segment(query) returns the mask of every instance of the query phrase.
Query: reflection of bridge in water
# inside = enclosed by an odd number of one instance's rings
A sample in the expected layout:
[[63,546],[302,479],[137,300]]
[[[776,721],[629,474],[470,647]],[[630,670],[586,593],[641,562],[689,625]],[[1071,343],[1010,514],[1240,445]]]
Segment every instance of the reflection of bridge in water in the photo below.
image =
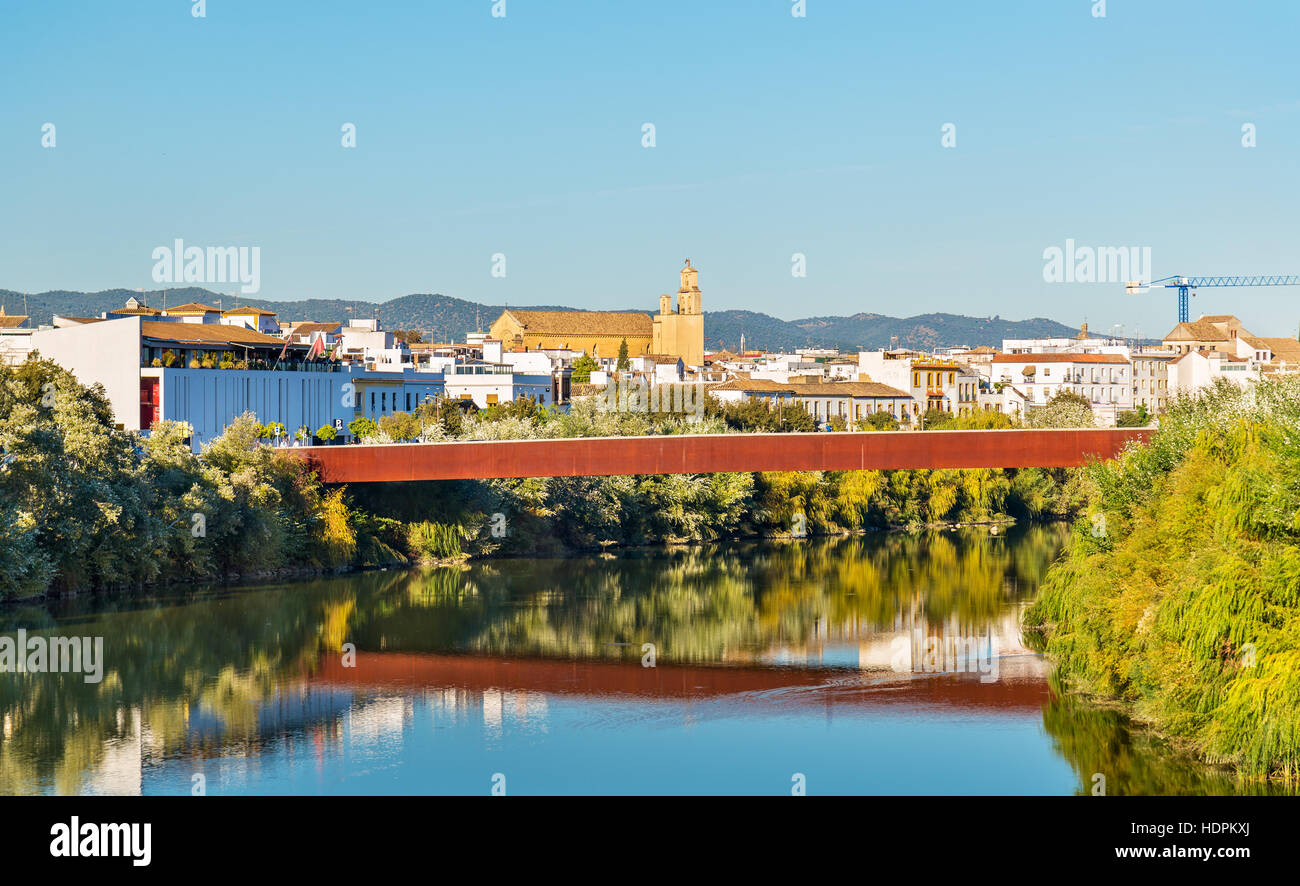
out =
[[[733,696],[778,709],[789,704],[864,708],[901,704],[932,708],[977,708],[1010,714],[1036,714],[1050,698],[1041,660],[1030,655],[1001,659],[997,681],[982,682],[978,673],[899,674],[889,670],[855,671],[847,668],[661,664],[644,668],[638,659],[629,662],[526,659],[460,654],[370,652],[358,650],[356,667],[344,667],[338,657],[328,657],[306,678],[309,688],[348,688],[373,693],[458,689],[471,695],[506,694],[673,701],[708,700]],[[827,691],[783,692],[775,704],[763,694],[799,689]]]
[[1092,458],[1113,459],[1130,440],[1145,440],[1154,431],[1143,429],[1018,430],[854,432],[785,434],[667,435],[654,436],[307,447],[286,451],[309,460],[326,483],[339,483],[570,476],[631,475],[771,471],[1056,467],[1080,466]]

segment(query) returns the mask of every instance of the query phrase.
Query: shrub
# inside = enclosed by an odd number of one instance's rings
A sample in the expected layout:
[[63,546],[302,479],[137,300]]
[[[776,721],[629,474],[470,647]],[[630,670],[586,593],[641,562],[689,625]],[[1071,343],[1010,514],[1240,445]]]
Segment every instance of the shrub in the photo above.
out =
[[454,558],[462,555],[462,528],[457,524],[450,524],[422,521],[409,524],[407,531],[407,541],[410,552],[413,557],[424,560],[437,560]]
[[351,435],[360,440],[364,440],[372,437],[377,434],[379,429],[377,424],[369,418],[363,416],[355,419],[347,425],[348,430]]

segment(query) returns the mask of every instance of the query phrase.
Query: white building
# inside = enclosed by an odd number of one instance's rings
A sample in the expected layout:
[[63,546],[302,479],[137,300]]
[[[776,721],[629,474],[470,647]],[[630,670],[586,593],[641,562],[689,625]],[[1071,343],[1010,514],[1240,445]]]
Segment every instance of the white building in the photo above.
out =
[[392,333],[378,328],[378,321],[371,319],[356,319],[340,329],[338,351],[342,360],[376,371],[401,371],[415,368],[410,348]]
[[157,420],[188,421],[196,448],[220,435],[235,417],[252,410],[261,423],[280,422],[291,433],[304,426],[313,432],[323,425],[350,422],[355,414],[350,395],[351,372],[337,364],[305,360],[306,348],[244,327],[221,324],[193,324],[179,319],[155,320],[138,315],[35,330],[31,344],[40,354],[72,372],[83,385],[102,384],[117,421],[127,431],[147,431]]
[[820,383],[800,382],[790,384],[794,401],[803,405],[816,421],[823,423],[835,418],[843,419],[850,428],[877,412],[885,412],[901,423],[909,423],[911,407],[916,403],[908,392],[882,383],[837,381]]
[[1027,407],[1044,406],[1051,398],[1064,391],[1072,392],[1088,400],[1099,423],[1113,426],[1119,412],[1132,410],[1133,394],[1131,368],[1127,357],[1120,354],[1052,353],[1025,353],[1021,354],[1001,354],[994,357],[991,365],[993,389],[1013,384],[1024,393]]
[[223,312],[220,322],[227,325],[243,326],[268,335],[278,335],[280,331],[275,312],[250,306],[243,306]]
[[878,350],[858,353],[858,365],[860,376],[907,392],[912,398],[912,416],[916,417],[931,409],[958,414],[966,414],[976,409],[980,381],[973,370],[955,361],[910,352]]
[[1133,408],[1145,407],[1148,413],[1153,415],[1163,413],[1168,407],[1172,393],[1170,382],[1170,365],[1176,356],[1172,351],[1147,349],[1134,351],[1131,356],[1133,383]]
[[31,335],[33,331],[27,324],[28,315],[9,315],[5,312],[4,307],[0,305],[0,363],[16,365],[25,361],[31,349]]
[[1174,395],[1191,393],[1212,383],[1220,377],[1244,387],[1251,382],[1259,380],[1262,376],[1262,365],[1252,358],[1240,357],[1221,351],[1196,350],[1182,353],[1168,363],[1169,388]]
[[522,397],[530,398],[542,407],[556,403],[555,379],[550,372],[532,373],[518,370],[508,363],[484,363],[456,363],[446,368],[443,377],[446,394],[449,398],[471,400],[480,408],[506,403]]
[[797,381],[782,383],[764,379],[735,378],[708,388],[708,393],[723,403],[735,403],[758,399],[774,409],[789,404],[800,404],[820,423],[827,423],[833,418],[842,418],[850,427],[878,412],[886,412],[901,423],[908,423],[911,419],[913,400],[907,392],[876,382],[841,382]]

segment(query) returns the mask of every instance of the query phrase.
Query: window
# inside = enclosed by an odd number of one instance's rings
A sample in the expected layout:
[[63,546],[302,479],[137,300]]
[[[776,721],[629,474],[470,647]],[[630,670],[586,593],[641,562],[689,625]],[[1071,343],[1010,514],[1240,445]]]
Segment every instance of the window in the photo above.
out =
[[492,405],[497,404],[499,399],[497,394],[486,394],[486,400],[487,404]]

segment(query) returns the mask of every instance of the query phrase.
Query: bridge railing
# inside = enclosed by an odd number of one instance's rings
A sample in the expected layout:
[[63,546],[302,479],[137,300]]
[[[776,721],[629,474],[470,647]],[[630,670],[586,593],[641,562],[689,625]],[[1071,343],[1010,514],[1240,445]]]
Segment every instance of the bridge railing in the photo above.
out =
[[1155,431],[1147,429],[1013,430],[852,432],[789,434],[666,435],[642,437],[617,437],[312,447],[289,450],[294,456],[308,459],[326,483],[391,482],[436,480],[724,472],[970,468],[1069,467],[1115,457],[1132,441],[1144,441]]

